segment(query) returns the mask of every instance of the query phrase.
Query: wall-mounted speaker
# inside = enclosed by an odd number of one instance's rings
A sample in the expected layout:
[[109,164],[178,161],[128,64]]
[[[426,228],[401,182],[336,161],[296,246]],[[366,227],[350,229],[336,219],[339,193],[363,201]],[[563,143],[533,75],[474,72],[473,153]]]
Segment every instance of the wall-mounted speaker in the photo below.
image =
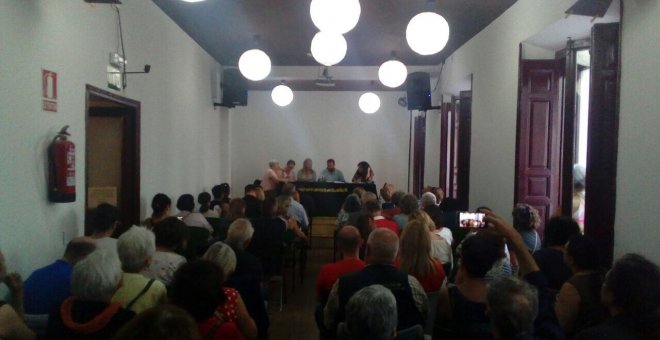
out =
[[240,72],[238,68],[228,68],[223,71],[221,83],[222,97],[221,105],[226,107],[245,106],[247,105],[247,99],[248,95],[247,86],[247,80]]
[[408,110],[419,110],[423,111],[431,108],[431,100],[430,77],[429,73],[423,72],[415,72],[408,75],[406,82],[407,100],[407,106]]

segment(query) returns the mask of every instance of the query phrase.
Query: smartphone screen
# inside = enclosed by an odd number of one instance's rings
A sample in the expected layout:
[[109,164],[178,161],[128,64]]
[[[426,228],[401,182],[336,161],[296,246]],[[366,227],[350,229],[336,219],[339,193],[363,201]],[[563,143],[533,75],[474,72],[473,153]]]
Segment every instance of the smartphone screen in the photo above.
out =
[[459,212],[459,227],[464,228],[484,228],[486,224],[483,220],[485,214],[481,213]]

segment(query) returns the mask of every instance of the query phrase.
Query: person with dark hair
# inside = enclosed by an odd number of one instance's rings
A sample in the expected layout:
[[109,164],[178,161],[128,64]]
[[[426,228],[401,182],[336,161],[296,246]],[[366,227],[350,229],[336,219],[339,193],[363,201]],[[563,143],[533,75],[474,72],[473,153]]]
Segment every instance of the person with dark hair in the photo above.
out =
[[244,196],[242,199],[245,204],[245,217],[250,218],[256,218],[261,216],[262,210],[262,203],[257,197],[257,187],[252,184],[247,184],[244,189]]
[[441,209],[437,206],[427,208],[426,212],[429,216],[435,225],[435,229],[434,233],[439,236],[445,239],[450,246],[452,246],[454,241],[452,231],[448,228],[444,226],[444,214]]
[[319,177],[319,182],[346,182],[342,171],[335,168],[335,159],[328,159],[326,163],[327,166],[326,169],[322,170]]
[[212,209],[211,209],[210,205],[211,201],[211,195],[207,192],[203,192],[198,195],[197,201],[200,205],[199,209],[199,213],[200,213],[206,218],[219,218],[220,216],[216,210]]
[[150,340],[154,339],[165,340],[201,340],[195,321],[185,310],[170,304],[164,304],[149,309],[141,313],[134,318],[122,327],[113,338],[113,340]]
[[378,201],[372,200],[368,200],[370,201],[365,202],[364,207],[367,213],[373,218],[374,222],[376,228],[386,228],[391,230],[399,236],[401,232],[396,223],[390,220],[389,220],[382,216],[382,210],[381,206]]
[[26,314],[47,314],[56,306],[60,304],[63,300],[71,295],[70,288],[71,276],[74,265],[84,258],[96,249],[95,241],[88,237],[78,237],[71,240],[67,245],[64,254],[62,258],[49,265],[36,270],[27,278],[23,284],[24,296],[24,308]]
[[208,260],[198,260],[185,264],[176,272],[168,293],[171,302],[185,310],[196,320],[200,335],[206,339],[255,339],[257,335],[253,320],[249,316],[236,290],[229,288],[221,288],[225,278],[219,266]]
[[169,215],[171,210],[171,199],[166,195],[162,193],[157,193],[153,198],[151,204],[152,211],[152,215],[143,222],[143,223],[148,229],[152,229],[155,224],[170,216]]
[[228,211],[230,199],[230,187],[228,183],[224,183],[217,185],[212,188],[213,199],[210,203],[210,208],[216,211],[220,215],[218,216],[224,217]]
[[357,169],[352,179],[352,183],[373,183],[374,172],[368,162],[362,161],[357,164]]
[[186,244],[188,228],[182,221],[175,217],[168,217],[154,226],[153,231],[155,235],[156,250],[150,265],[143,273],[147,277],[160,280],[165,286],[169,285],[175,272],[182,264],[186,263],[186,258],[177,253],[184,251]]
[[[367,240],[371,233],[375,228],[374,220],[372,216],[368,214],[360,214],[357,219],[355,225],[359,232],[362,240]],[[359,258],[364,260],[366,249],[366,243],[363,243],[359,250]]]
[[183,194],[178,198],[177,203],[177,208],[180,212],[175,216],[181,219],[187,226],[192,227],[196,227],[203,228],[209,231],[209,235],[213,235],[213,229],[210,224],[202,214],[194,211],[195,204],[193,195],[188,194]]
[[574,274],[564,283],[559,291],[555,305],[555,312],[564,332],[571,337],[583,329],[602,322],[607,317],[607,312],[600,300],[600,289],[604,279],[604,272],[600,267],[599,249],[597,243],[586,236],[578,234],[570,238],[565,247],[565,262]]
[[544,231],[544,247],[533,254],[535,261],[548,280],[548,287],[556,293],[561,287],[572,275],[570,268],[564,263],[564,245],[568,242],[569,238],[580,233],[579,225],[571,218],[566,216],[557,216],[552,218],[545,226]]
[[660,269],[657,264],[637,254],[627,254],[615,262],[607,274],[601,290],[601,299],[612,317],[603,323],[594,327],[588,328],[578,334],[576,338],[581,340],[594,339],[660,339]]
[[533,253],[541,248],[541,240],[536,229],[541,225],[541,220],[537,210],[529,204],[520,203],[516,204],[512,212],[514,228],[521,234],[529,251]]
[[235,219],[243,218],[245,217],[246,205],[244,201],[239,198],[235,198],[230,201],[229,206],[229,212],[226,217],[227,220],[232,221],[237,220]]
[[394,220],[397,224],[400,230],[403,230],[408,222],[410,216],[413,212],[419,208],[418,202],[416,197],[412,194],[405,194],[401,199],[398,205],[402,212],[394,216]]
[[297,180],[295,171],[294,170],[296,164],[294,160],[288,160],[285,167],[282,170],[283,179],[284,178],[288,180],[286,181],[290,181],[292,182]]
[[114,206],[107,203],[100,203],[94,211],[92,218],[92,233],[91,238],[95,240],[97,248],[108,249],[116,252],[117,239],[111,237],[120,224],[120,214],[118,209]]
[[396,215],[401,213],[401,211],[400,206],[399,208],[401,198],[407,194],[403,191],[399,190],[392,192],[391,199],[391,206],[387,208],[384,208],[382,213],[385,218],[389,220],[393,220]]
[[302,169],[299,170],[297,174],[297,180],[300,181],[311,182],[315,182],[317,179],[315,170],[313,170],[312,165],[312,160],[308,158],[306,158],[303,162],[303,164]]
[[357,219],[361,213],[362,204],[360,197],[356,194],[353,193],[348,195],[344,201],[342,208],[338,214],[336,223],[335,230],[339,230],[343,226],[347,224],[355,225]]

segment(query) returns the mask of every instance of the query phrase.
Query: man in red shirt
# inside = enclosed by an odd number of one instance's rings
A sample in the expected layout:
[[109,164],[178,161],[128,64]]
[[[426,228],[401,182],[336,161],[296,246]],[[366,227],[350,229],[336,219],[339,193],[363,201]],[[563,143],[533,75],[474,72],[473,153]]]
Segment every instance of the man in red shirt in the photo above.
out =
[[365,204],[365,208],[367,212],[373,217],[376,228],[386,228],[391,230],[399,236],[401,232],[397,224],[393,221],[389,220],[382,216],[382,209],[380,204],[376,201],[367,201]]
[[343,253],[343,259],[337,262],[324,265],[321,269],[317,281],[316,289],[319,302],[324,305],[335,281],[340,277],[346,274],[358,271],[366,266],[364,261],[360,260],[358,256],[359,248],[363,241],[360,236],[358,229],[353,226],[347,225],[340,229],[337,236],[338,248]]

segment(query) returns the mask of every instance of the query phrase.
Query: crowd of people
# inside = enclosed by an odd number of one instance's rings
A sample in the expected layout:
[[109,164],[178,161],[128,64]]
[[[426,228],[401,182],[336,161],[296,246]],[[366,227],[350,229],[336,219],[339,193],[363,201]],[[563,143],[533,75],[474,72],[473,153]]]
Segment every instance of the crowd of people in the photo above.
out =
[[[602,267],[598,247],[571,217],[554,216],[541,230],[541,220],[535,208],[517,203],[512,210],[513,225],[486,207],[478,208],[486,227],[460,228],[457,201],[445,197],[441,188],[427,187],[419,198],[386,182],[378,195],[359,187],[347,196],[337,217],[335,242],[338,259],[321,267],[316,286],[318,304],[314,315],[322,339],[394,339],[404,335],[422,339],[424,335],[439,339],[656,339],[660,337],[660,271],[657,264],[637,254],[628,254],[617,260],[609,271]],[[93,212],[89,236],[71,239],[61,259],[34,271],[24,282],[18,274],[8,272],[0,251],[0,278],[9,288],[9,300],[0,302],[0,339],[268,339],[267,289],[270,277],[281,275],[283,239],[301,249],[307,249],[313,209],[296,189],[294,181],[344,179],[331,160],[318,178],[308,158],[296,175],[293,160],[282,170],[274,160],[262,181],[244,186],[243,198],[232,198],[229,183],[214,186],[209,193],[179,195],[174,211],[170,196],[158,192],[151,201],[152,214],[139,226],[133,226],[117,236],[122,213],[115,207],[103,202]],[[373,180],[373,172],[367,162],[361,162],[352,181],[365,184]],[[272,178],[278,186],[266,184]]]

